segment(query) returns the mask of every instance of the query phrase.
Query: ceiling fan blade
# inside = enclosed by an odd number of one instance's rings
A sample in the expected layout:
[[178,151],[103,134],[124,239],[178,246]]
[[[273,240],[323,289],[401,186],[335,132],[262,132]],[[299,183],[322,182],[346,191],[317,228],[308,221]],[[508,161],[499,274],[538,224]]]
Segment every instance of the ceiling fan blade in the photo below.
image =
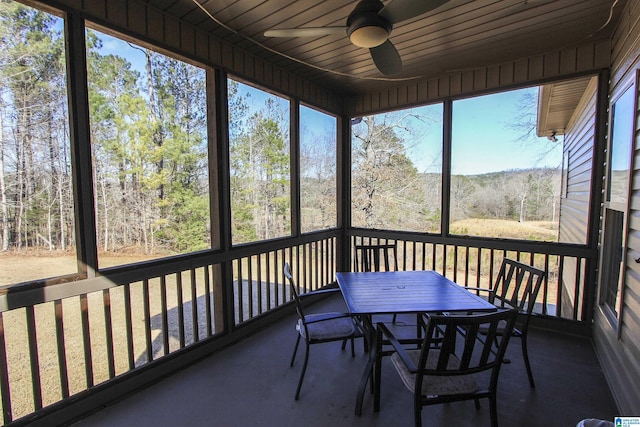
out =
[[384,18],[393,25],[400,22],[423,14],[439,7],[450,0],[393,0],[379,11],[379,15]]
[[264,35],[267,37],[317,37],[336,34],[341,35],[346,35],[346,27],[310,27],[306,28],[278,29],[265,31]]
[[391,75],[399,73],[402,69],[402,62],[399,54],[392,42],[388,40],[376,47],[370,48],[370,52],[373,60],[376,66],[381,73],[385,75]]

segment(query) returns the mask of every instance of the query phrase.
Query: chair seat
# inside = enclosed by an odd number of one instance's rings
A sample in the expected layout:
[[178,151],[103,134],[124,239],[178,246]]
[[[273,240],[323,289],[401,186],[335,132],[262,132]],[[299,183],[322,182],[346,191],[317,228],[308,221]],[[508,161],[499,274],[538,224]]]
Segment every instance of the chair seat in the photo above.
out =
[[[478,387],[473,375],[458,375],[454,376],[425,376],[422,385],[422,396],[439,396],[465,394],[473,393],[477,391]],[[409,371],[398,354],[394,353],[391,357],[392,362],[399,373],[405,386],[412,392],[414,392],[416,374]],[[440,350],[430,350],[428,356],[426,366],[429,369],[436,369]],[[407,350],[407,353],[416,366],[419,364],[421,350],[418,349],[414,350]],[[448,362],[448,369],[455,369],[459,364],[459,360],[452,354]]]
[[357,330],[354,322],[351,317],[339,317],[331,318],[334,316],[341,316],[341,313],[323,313],[321,314],[310,314],[305,316],[307,323],[307,329],[310,336],[306,337],[306,333],[301,319],[299,319],[296,328],[303,338],[313,341],[340,339],[356,334]]

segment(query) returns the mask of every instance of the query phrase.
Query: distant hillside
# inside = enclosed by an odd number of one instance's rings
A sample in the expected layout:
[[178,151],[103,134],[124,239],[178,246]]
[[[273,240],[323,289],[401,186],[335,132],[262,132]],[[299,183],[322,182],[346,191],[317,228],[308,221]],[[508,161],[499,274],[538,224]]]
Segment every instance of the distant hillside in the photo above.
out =
[[[451,175],[451,200],[452,220],[456,221],[474,218],[482,218],[499,219],[524,222],[533,221],[556,221],[559,207],[561,180],[561,168],[532,168],[473,175]],[[433,177],[425,177],[425,182],[433,182]]]

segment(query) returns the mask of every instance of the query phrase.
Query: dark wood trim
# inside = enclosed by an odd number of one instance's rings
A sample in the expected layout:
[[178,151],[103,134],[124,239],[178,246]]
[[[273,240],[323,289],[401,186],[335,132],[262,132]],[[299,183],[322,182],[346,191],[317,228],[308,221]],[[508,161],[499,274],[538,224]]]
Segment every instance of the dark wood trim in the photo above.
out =
[[393,241],[398,240],[403,240],[428,243],[440,245],[478,248],[499,250],[542,253],[550,255],[562,255],[596,259],[597,250],[584,245],[559,243],[500,239],[470,237],[466,236],[454,236],[444,237],[440,235],[411,232],[406,232],[387,230],[378,230],[359,228],[351,228],[346,231],[349,236],[358,236],[381,239],[385,239]]
[[[216,129],[216,140],[218,168],[217,170],[219,186],[217,190],[218,194],[220,210],[219,230],[221,242],[221,249],[225,255],[232,249],[232,227],[230,181],[230,161],[228,129],[229,125],[228,96],[228,77],[226,73],[215,69],[213,79],[216,95],[215,99],[216,113],[215,119]],[[227,332],[232,330],[235,320],[233,297],[233,259],[225,257],[222,263],[213,264],[213,288],[215,297],[214,308],[216,319],[215,328]]]
[[[592,196],[589,208],[590,215],[588,226],[587,245],[597,252],[600,244],[603,214],[604,185],[609,113],[609,83],[610,75],[609,70],[601,70],[599,77],[597,90],[594,151],[593,156],[593,163],[591,169]],[[585,322],[590,325],[593,323],[595,307],[599,299],[597,290],[599,279],[598,267],[602,261],[601,254],[591,262],[587,262],[587,277],[582,309],[584,314]]]
[[89,110],[85,35],[85,28],[83,18],[73,13],[69,13],[65,20],[65,24],[67,80],[67,88],[69,108],[69,118],[71,149],[72,177],[74,191],[76,246],[79,272],[91,278],[95,276],[98,269],[95,214],[94,209],[94,197],[91,150]]
[[289,126],[290,142],[290,192],[291,202],[290,206],[291,232],[291,236],[300,236],[302,228],[302,221],[300,209],[301,204],[300,163],[300,135],[299,131],[300,119],[300,102],[295,99],[291,99],[289,104],[290,106],[290,122]]
[[337,271],[349,271],[350,267],[351,251],[351,244],[347,231],[351,226],[351,166],[352,162],[351,155],[351,118],[347,116],[341,116],[338,120],[338,125],[337,180],[338,191],[337,198],[338,226],[341,231],[340,237],[336,240],[337,252]]
[[452,149],[452,135],[453,117],[452,113],[453,109],[453,100],[446,100],[443,104],[443,129],[442,142],[443,146],[442,165],[441,178],[442,176],[441,205],[441,226],[440,234],[443,236],[448,236],[450,231],[450,215],[451,211],[450,206],[451,197],[450,193],[451,185],[451,171]]
[[218,84],[217,73],[209,67],[206,71],[207,113],[207,123],[209,179],[209,195],[211,249],[218,249],[223,248],[226,235],[222,226],[224,215],[222,208],[225,194],[223,183],[224,178],[221,174],[222,157],[221,155],[222,149],[225,145],[218,142],[225,140],[224,134],[225,130],[224,124],[221,118],[224,106],[218,100],[218,95],[221,89]]

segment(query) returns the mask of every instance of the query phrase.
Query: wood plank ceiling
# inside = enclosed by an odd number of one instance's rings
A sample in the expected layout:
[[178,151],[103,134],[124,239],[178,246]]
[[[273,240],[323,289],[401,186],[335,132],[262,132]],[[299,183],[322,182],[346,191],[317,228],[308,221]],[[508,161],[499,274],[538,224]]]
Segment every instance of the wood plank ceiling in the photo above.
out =
[[599,39],[609,37],[626,0],[451,0],[430,12],[394,25],[390,39],[402,57],[403,71],[392,76],[384,76],[376,68],[367,49],[357,47],[350,42],[346,34],[301,38],[269,38],[264,36],[265,30],[327,26],[344,26],[347,17],[356,5],[358,1],[326,0],[143,0],[148,4],[224,40],[230,41],[248,51],[319,85],[346,94],[365,93],[409,79],[424,78],[461,69],[471,69],[581,44],[589,38]]

